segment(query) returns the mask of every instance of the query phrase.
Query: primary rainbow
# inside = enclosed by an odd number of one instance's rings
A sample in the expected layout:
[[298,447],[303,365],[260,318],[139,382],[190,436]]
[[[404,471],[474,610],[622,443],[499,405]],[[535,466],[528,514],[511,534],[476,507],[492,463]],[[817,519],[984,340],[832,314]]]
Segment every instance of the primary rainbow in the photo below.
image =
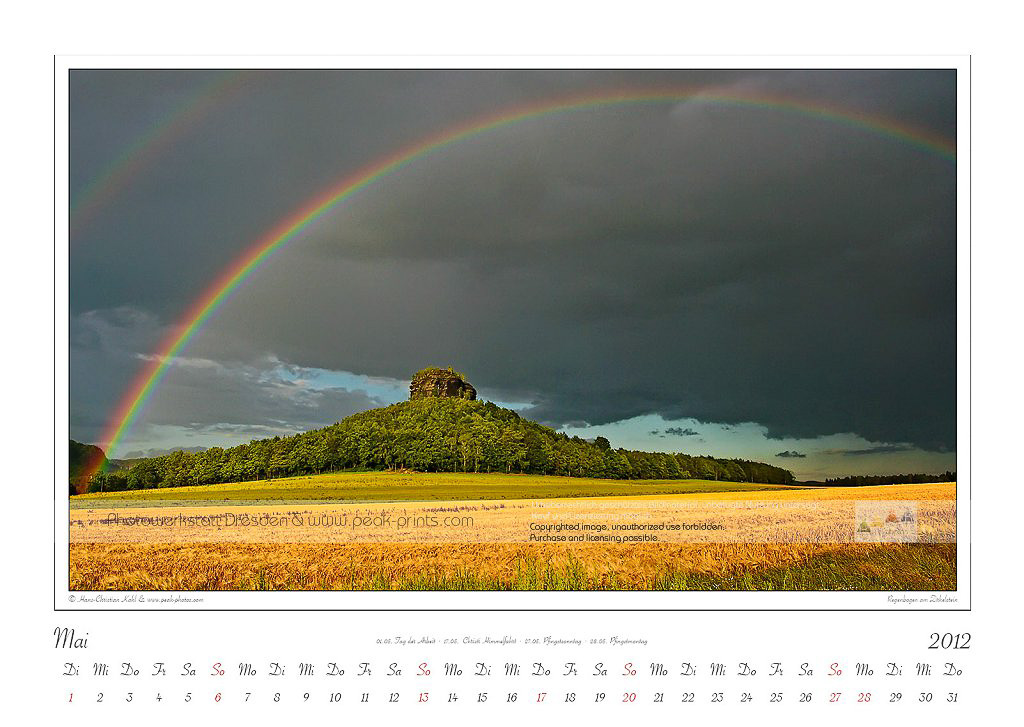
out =
[[[326,212],[387,175],[438,150],[477,135],[524,120],[565,112],[618,104],[679,102],[694,99],[709,103],[769,109],[799,114],[863,130],[895,139],[955,163],[956,155],[955,144],[939,134],[859,112],[786,98],[746,95],[723,95],[679,88],[638,91],[616,91],[550,100],[479,118],[430,136],[360,169],[329,188],[291,214],[254,244],[213,282],[181,318],[181,322],[163,343],[121,401],[103,443],[108,456],[112,456],[122,437],[131,426],[167,372],[172,361],[187,345],[196,333],[241,285],[276,252],[311,225]],[[97,472],[98,464],[88,472]]]

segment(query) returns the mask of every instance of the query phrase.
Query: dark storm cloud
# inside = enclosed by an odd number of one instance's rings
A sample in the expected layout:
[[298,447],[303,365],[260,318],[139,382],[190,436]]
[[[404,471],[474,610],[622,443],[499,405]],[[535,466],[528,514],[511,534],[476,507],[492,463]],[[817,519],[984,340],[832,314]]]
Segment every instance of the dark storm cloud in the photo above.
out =
[[806,455],[796,451],[788,450],[777,453],[775,456],[781,458],[806,458]]
[[[163,395],[153,419],[181,425],[227,423],[302,426],[321,419],[316,407],[372,406],[349,391],[300,396],[285,382],[257,386],[261,360],[402,379],[428,363],[465,370],[485,398],[533,402],[523,415],[550,423],[606,423],[643,414],[711,422],[758,422],[778,438],[852,432],[870,441],[955,449],[955,166],[892,137],[777,109],[694,102],[602,108],[525,121],[452,145],[378,181],[323,219],[252,278],[197,337],[186,355],[223,365],[223,369],[175,369],[164,386],[218,391],[205,402]],[[72,240],[72,313],[125,309],[145,312],[154,331],[174,321],[227,263],[310,196],[376,158],[465,119],[542,98],[595,89],[684,85],[799,98],[888,117],[950,136],[955,134],[955,76],[944,72],[742,72],[682,73],[438,73],[274,74],[253,76],[224,106],[215,108]],[[72,186],[85,184],[104,150],[143,126],[139,97],[188,96],[183,78],[83,73],[72,78]],[[113,372],[88,355],[73,365],[73,422],[103,420],[140,363],[126,356]],[[88,393],[74,382],[96,382]]]
[[839,453],[845,456],[860,456],[895,453],[911,451],[914,447],[904,444],[886,444],[868,448],[848,450],[842,450]]
[[663,430],[651,430],[649,434],[663,438],[668,436],[685,437],[699,436],[699,433],[691,428],[673,427],[668,427]]

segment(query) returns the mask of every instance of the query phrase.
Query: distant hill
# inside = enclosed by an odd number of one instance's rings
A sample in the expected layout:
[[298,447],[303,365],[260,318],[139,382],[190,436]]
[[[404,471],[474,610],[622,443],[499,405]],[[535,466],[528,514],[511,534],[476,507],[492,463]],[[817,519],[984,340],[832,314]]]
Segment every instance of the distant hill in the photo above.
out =
[[[791,471],[763,463],[736,459],[615,449],[603,436],[591,442],[559,432],[519,416],[515,411],[468,397],[471,387],[462,375],[449,369],[429,369],[429,385],[423,385],[424,377],[414,378],[410,401],[358,413],[328,427],[288,437],[258,440],[228,449],[214,448],[201,452],[178,451],[168,455],[135,461],[128,470],[97,475],[90,490],[115,490],[219,483],[312,474],[349,469],[393,470],[402,469],[431,472],[500,472],[622,479],[702,479],[787,485],[795,481]],[[465,387],[449,383],[451,376],[462,380]],[[439,371],[447,377],[442,385],[437,385]]]
[[86,473],[89,468],[98,466],[102,470],[108,468],[109,464],[102,449],[94,445],[85,444],[69,439],[69,480],[72,491],[81,490],[88,482]]
[[109,460],[115,463],[122,463],[129,466],[139,460],[167,455],[177,451],[192,452],[201,452],[210,448],[202,445],[189,447],[151,448],[144,451],[140,450],[136,450],[126,453],[123,458]]

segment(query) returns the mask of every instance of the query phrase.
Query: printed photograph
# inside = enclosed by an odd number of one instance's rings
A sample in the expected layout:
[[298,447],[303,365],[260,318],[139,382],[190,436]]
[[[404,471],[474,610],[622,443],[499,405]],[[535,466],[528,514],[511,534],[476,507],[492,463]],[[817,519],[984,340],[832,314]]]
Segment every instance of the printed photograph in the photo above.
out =
[[956,69],[686,70],[229,70],[80,69],[69,71],[68,161],[69,359],[68,586],[73,591],[952,591],[957,589],[957,79]]

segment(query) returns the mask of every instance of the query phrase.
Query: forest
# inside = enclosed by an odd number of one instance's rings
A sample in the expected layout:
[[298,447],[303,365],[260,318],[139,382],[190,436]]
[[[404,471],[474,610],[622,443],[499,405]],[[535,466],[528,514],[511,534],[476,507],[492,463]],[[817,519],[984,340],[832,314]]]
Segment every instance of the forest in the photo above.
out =
[[496,472],[624,479],[699,479],[788,485],[795,481],[791,471],[763,463],[737,459],[614,449],[604,436],[590,441],[560,433],[489,402],[456,398],[423,398],[358,413],[330,426],[292,436],[263,439],[230,448],[213,448],[200,452],[177,451],[167,455],[134,461],[130,468],[96,472],[87,488],[93,492],[226,483],[351,470],[409,470],[427,472]]
[[947,471],[941,474],[933,475],[916,473],[912,474],[872,475],[848,476],[829,478],[825,480],[824,484],[832,486],[859,486],[901,484],[918,484],[948,482],[954,482],[958,479],[955,471]]

